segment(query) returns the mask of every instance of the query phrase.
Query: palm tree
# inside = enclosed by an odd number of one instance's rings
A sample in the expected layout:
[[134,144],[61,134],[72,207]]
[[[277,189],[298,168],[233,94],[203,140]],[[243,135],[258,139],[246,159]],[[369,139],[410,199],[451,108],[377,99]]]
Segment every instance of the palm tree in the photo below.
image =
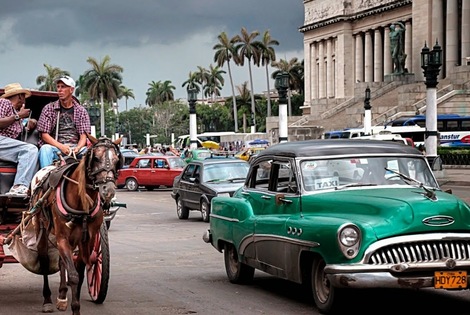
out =
[[175,88],[171,83],[171,81],[167,80],[163,82],[159,81],[157,82],[153,81],[149,83],[149,87],[146,93],[147,97],[146,101],[145,101],[147,105],[151,106],[163,104],[165,102],[174,100],[174,95],[173,91]]
[[121,85],[120,88],[120,97],[124,97],[126,101],[125,103],[126,107],[126,112],[128,109],[128,99],[131,98],[135,100],[135,96],[133,92],[133,89],[130,89],[126,87],[123,85]]
[[197,75],[196,73],[190,72],[189,73],[188,78],[187,80],[183,82],[182,87],[187,86],[186,89],[188,91],[191,89],[195,89],[198,94],[200,92],[200,88],[198,84]]
[[232,92],[233,113],[234,121],[234,131],[237,132],[238,130],[237,109],[236,98],[233,80],[230,65],[230,61],[236,53],[234,48],[234,44],[232,40],[229,40],[226,33],[222,32],[218,37],[219,43],[214,46],[213,49],[216,50],[214,57],[214,61],[218,63],[217,64],[220,68],[227,62],[228,71]]
[[256,65],[260,65],[260,49],[261,43],[255,40],[259,33],[258,31],[253,31],[252,33],[248,33],[248,32],[244,26],[241,30],[241,35],[236,35],[233,39],[235,45],[235,49],[237,56],[236,60],[237,64],[244,66],[244,58],[248,59],[251,93],[251,107],[252,123],[253,131],[256,132],[255,105],[254,95],[252,74],[251,65],[251,60]]
[[70,73],[59,68],[50,66],[51,65],[44,64],[44,66],[46,70],[46,75],[39,75],[36,79],[36,84],[40,86],[39,87],[38,90],[43,91],[56,91],[56,86],[55,81],[62,76],[66,75],[70,77]]
[[90,56],[86,61],[91,65],[91,69],[87,70],[84,74],[83,90],[87,91],[91,99],[97,99],[99,96],[101,103],[101,136],[105,136],[104,107],[104,100],[110,102],[117,101],[120,91],[120,87],[122,83],[122,76],[123,68],[118,65],[110,63],[110,58],[107,54],[100,62]]
[[[208,80],[209,73],[208,70],[203,67],[197,65],[198,71],[195,72],[195,75],[197,83],[199,83],[201,87],[201,91],[203,91],[204,87]],[[202,96],[202,99],[204,99],[204,96]],[[199,90],[198,91],[199,93]]]
[[206,96],[210,96],[212,97],[212,101],[214,102],[216,98],[216,96],[220,96],[220,91],[222,88],[224,84],[224,79],[222,75],[226,73],[223,69],[222,71],[219,66],[215,66],[215,68],[211,63],[208,73],[207,82],[204,89],[204,92]]
[[159,95],[159,97],[161,101],[160,103],[162,103],[166,101],[173,101],[174,99],[174,92],[172,92],[176,89],[175,86],[173,86],[171,81],[169,80],[165,80],[162,84],[160,88]]
[[284,59],[280,59],[279,61],[273,61],[272,66],[278,69],[272,73],[272,78],[275,79],[278,73],[283,72],[287,72],[289,75],[288,103],[289,116],[292,116],[291,99],[291,90],[298,90],[301,80],[302,82],[303,71],[303,67],[296,57],[294,57],[288,61]]
[[276,60],[276,56],[274,48],[271,46],[275,45],[279,45],[278,41],[271,38],[271,35],[267,29],[264,33],[263,38],[261,42],[262,44],[260,49],[261,55],[261,62],[265,67],[266,72],[267,88],[268,93],[267,98],[267,117],[271,116],[271,100],[269,78],[269,72],[268,68],[270,63]]

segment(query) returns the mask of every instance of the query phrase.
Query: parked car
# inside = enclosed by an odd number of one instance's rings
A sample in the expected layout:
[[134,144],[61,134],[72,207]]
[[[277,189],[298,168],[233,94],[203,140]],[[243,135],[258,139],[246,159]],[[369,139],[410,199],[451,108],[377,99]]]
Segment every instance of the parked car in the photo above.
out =
[[174,179],[172,197],[176,200],[177,215],[179,219],[188,219],[190,210],[195,210],[200,211],[204,222],[209,222],[209,217],[211,210],[211,201],[214,196],[231,196],[236,190],[242,186],[246,178],[248,172],[249,166],[247,162],[238,159],[230,158],[210,158],[203,160],[194,160],[187,165],[182,173]]
[[131,164],[135,157],[139,156],[139,154],[133,150],[131,149],[121,149],[121,153],[124,159],[123,168],[128,168],[130,164]]
[[117,180],[117,184],[118,188],[126,187],[128,190],[133,191],[137,190],[140,186],[144,186],[148,190],[152,190],[161,186],[172,187],[174,178],[181,173],[186,163],[181,158],[176,156],[138,155],[133,160],[129,167],[121,169]]
[[198,148],[200,149],[196,149],[188,150],[184,157],[185,162],[188,163],[194,160],[203,160],[207,158],[211,157],[211,151],[208,149],[202,148]]
[[332,312],[341,302],[341,295],[346,289],[367,288],[397,288],[416,289],[428,287],[456,290],[468,289],[467,275],[470,271],[470,207],[456,196],[441,190],[425,156],[414,147],[387,141],[340,139],[336,140],[316,140],[281,143],[264,150],[250,164],[250,170],[244,185],[230,198],[219,196],[212,199],[210,226],[202,238],[224,254],[226,273],[232,283],[246,283],[252,280],[255,269],[298,283],[310,283],[314,302],[322,314]]

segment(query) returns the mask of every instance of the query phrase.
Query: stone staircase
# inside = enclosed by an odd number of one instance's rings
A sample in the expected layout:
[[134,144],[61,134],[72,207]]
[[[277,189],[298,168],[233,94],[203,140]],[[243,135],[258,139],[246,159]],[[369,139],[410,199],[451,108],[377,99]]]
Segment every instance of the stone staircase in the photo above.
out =
[[[367,86],[371,88],[372,125],[380,125],[403,116],[412,116],[418,114],[424,114],[426,110],[426,87],[424,82],[417,82],[411,74],[404,81],[395,79],[390,82],[358,83],[355,89],[355,96],[336,104],[328,104],[328,101],[320,100],[318,106],[314,105],[310,110],[315,114],[305,115],[289,126],[311,126],[320,127],[327,131],[348,128],[363,127],[364,107],[364,91]],[[439,81],[437,97],[438,114],[451,113],[465,115],[470,115],[470,66],[461,66],[455,68],[453,73],[447,78]]]

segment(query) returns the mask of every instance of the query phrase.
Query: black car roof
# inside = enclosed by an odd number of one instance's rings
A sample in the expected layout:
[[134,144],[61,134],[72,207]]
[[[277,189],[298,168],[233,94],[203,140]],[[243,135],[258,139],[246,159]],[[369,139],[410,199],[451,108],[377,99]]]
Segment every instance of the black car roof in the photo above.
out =
[[322,139],[318,140],[307,140],[303,141],[287,142],[274,145],[260,152],[257,157],[259,158],[268,155],[273,155],[291,157],[299,157],[320,156],[329,155],[360,154],[365,154],[369,153],[373,154],[380,153],[405,154],[421,154],[419,150],[411,146],[390,141],[368,140],[344,139]]

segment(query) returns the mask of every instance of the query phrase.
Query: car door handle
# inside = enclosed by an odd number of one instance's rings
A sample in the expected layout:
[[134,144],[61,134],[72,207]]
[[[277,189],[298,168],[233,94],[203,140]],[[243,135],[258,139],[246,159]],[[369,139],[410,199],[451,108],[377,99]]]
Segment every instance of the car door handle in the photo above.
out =
[[266,195],[261,196],[262,199],[267,199],[267,200],[271,199],[271,197]]
[[284,203],[290,204],[291,202],[292,204],[292,200],[287,199],[283,198],[279,198],[278,200]]

